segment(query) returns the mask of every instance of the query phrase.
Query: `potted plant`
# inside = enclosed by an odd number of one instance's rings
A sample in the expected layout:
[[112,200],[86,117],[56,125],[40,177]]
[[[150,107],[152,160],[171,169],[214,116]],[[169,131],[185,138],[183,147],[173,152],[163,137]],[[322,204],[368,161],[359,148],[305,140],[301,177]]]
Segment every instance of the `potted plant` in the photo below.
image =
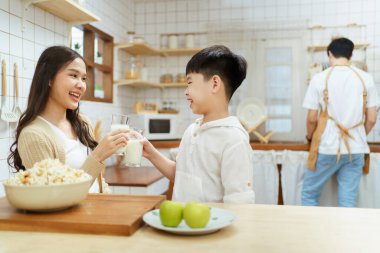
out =
[[79,43],[75,43],[74,45],[74,49],[78,54],[82,55],[81,45]]
[[97,51],[95,59],[95,62],[99,64],[102,64],[102,56],[100,52],[98,51]]
[[101,84],[96,84],[94,94],[95,97],[100,98],[104,98],[104,91]]

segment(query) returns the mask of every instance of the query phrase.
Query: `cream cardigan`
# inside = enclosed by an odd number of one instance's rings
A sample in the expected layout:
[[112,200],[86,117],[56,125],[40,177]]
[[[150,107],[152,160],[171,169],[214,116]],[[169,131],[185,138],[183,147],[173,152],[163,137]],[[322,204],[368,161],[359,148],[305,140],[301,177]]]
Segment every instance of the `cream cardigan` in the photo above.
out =
[[[26,168],[31,168],[35,163],[47,158],[58,159],[61,163],[65,164],[65,154],[64,145],[51,128],[44,120],[37,117],[37,118],[21,131],[18,141],[17,147],[23,164]],[[102,163],[93,158],[93,157],[90,153],[81,168],[93,177],[93,181],[97,178],[100,172],[105,169],[105,164]],[[90,130],[90,134],[92,134],[92,130]]]

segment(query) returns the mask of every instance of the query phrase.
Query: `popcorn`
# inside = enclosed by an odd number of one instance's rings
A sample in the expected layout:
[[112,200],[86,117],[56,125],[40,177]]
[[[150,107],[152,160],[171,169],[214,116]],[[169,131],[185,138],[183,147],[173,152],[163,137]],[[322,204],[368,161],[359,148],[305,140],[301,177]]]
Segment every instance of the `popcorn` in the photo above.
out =
[[67,165],[62,164],[58,159],[46,159],[39,162],[35,163],[33,167],[24,171],[20,171],[16,173],[14,177],[7,180],[6,183],[10,185],[23,185],[27,186],[30,185],[37,186],[48,185],[67,184],[80,182],[85,181],[92,179],[92,177],[88,174],[82,170],[76,170]]

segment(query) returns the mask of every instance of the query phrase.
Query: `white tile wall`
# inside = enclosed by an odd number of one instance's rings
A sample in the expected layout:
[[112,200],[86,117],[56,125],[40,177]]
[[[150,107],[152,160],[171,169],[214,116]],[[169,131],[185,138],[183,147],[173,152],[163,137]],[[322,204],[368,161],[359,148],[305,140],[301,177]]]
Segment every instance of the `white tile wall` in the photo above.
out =
[[[380,2],[375,0],[333,0],[329,1],[311,0],[259,0],[255,1],[241,0],[148,0],[145,1],[136,1],[135,7],[136,15],[136,29],[138,34],[143,34],[148,42],[156,47],[160,47],[160,34],[164,33],[187,32],[200,32],[207,31],[207,24],[219,22],[225,23],[232,22],[257,22],[279,20],[283,21],[290,20],[308,20],[311,25],[321,25],[325,26],[344,25],[351,23],[366,24],[364,38],[372,45],[367,51],[366,57],[370,72],[374,77],[380,92]],[[146,61],[151,78],[156,81],[163,72],[177,73],[184,72],[187,61],[182,61],[174,57],[174,61],[170,59],[160,59],[157,67],[157,62],[151,61]],[[174,98],[180,106],[183,112],[189,113],[182,93],[177,90],[167,91],[166,97]],[[331,30],[323,34],[314,36],[315,42],[326,43],[331,36]],[[370,141],[380,141],[380,119],[374,130],[370,135]],[[353,38],[364,37],[356,32],[345,35]],[[300,124],[304,124],[304,119],[300,119]],[[204,46],[199,41],[197,46]]]
[[[311,24],[328,25],[342,25],[353,22],[367,25],[366,39],[372,44],[366,55],[370,72],[374,75],[375,81],[380,87],[380,3],[376,0],[333,0],[329,1],[311,0],[204,0],[112,0],[112,5],[106,0],[89,0],[85,2],[85,7],[103,20],[93,25],[113,36],[116,43],[126,41],[126,31],[135,31],[139,35],[143,35],[148,43],[156,47],[160,47],[160,34],[178,32],[206,32],[208,23],[249,22],[258,22],[276,20],[289,20],[308,19]],[[0,59],[4,59],[9,63],[18,62],[21,82],[21,100],[23,108],[25,107],[35,64],[43,50],[50,45],[67,43],[69,26],[65,21],[31,5],[25,12],[26,22],[24,32],[21,28],[22,7],[21,0],[0,0]],[[156,89],[142,90],[114,86],[114,104],[82,102],[80,110],[91,118],[92,122],[103,116],[105,132],[109,126],[109,115],[113,112],[130,113],[135,100],[139,99],[158,103],[164,99],[176,100],[182,115],[190,120],[194,118],[191,113],[184,98],[182,89],[166,90],[162,92]],[[149,80],[158,81],[160,75],[166,73],[183,73],[189,57],[172,57],[168,58],[154,57],[147,57],[142,60],[149,72]],[[8,149],[12,139],[14,128],[0,120],[0,178],[9,175],[3,152]],[[114,79],[122,79],[125,73],[125,63],[128,56],[124,52],[114,51]],[[377,124],[376,129],[371,135],[374,140],[380,141],[380,124]],[[196,41],[196,46],[207,46],[207,36]],[[10,64],[8,64],[8,87],[11,87],[12,74]],[[13,103],[12,97],[9,97],[10,103]],[[94,106],[100,110],[93,110]]]
[[[23,6],[21,0],[0,0],[0,60],[4,59],[7,63],[7,79],[8,94],[7,99],[9,106],[13,106],[13,65],[16,61],[19,67],[20,87],[20,103],[22,108],[25,109],[32,79],[36,63],[39,57],[46,47],[53,45],[68,45],[68,39],[69,25],[61,19],[43,10],[30,5],[25,11],[24,31],[22,28],[22,10]],[[108,1],[100,0],[86,1],[85,6],[102,19],[102,22],[92,24],[113,36],[115,41],[126,41],[126,31],[134,29],[135,12],[133,0],[113,0],[111,5]],[[99,118],[106,117],[104,127],[109,128],[106,124],[108,119],[107,115],[114,111],[125,112],[131,109],[133,93],[122,89],[120,93],[115,87],[115,102],[111,104],[84,102],[80,110],[94,121]],[[15,125],[0,120],[0,180],[9,177],[9,168],[6,161],[10,145],[14,142],[14,135]],[[122,71],[122,63],[115,52],[115,78],[118,78]],[[94,106],[102,109],[98,110],[93,110]],[[4,195],[0,186],[0,196]]]

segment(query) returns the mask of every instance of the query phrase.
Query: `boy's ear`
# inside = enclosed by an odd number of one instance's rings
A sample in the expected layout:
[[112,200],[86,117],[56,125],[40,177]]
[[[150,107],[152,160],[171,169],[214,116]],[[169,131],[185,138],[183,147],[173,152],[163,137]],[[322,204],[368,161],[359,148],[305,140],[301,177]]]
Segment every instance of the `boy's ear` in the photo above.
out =
[[215,75],[211,77],[212,85],[212,89],[213,93],[217,93],[222,87],[222,81],[220,77],[221,76]]

